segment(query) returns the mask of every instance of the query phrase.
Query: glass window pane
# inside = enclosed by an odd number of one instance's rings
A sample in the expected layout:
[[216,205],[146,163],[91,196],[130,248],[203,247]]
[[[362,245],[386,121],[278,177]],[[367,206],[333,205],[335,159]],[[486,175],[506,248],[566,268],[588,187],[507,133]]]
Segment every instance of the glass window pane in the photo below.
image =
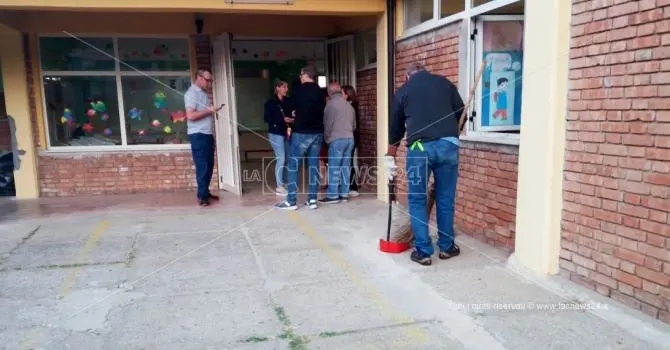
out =
[[482,5],[492,1],[494,0],[472,0],[471,7],[474,7]]
[[441,0],[440,14],[440,18],[448,17],[449,16],[461,12],[465,10],[465,0]]
[[190,67],[189,62],[189,42],[187,38],[119,38],[118,43],[119,57],[122,61],[121,66],[121,70],[128,71],[138,70],[143,71],[189,71]]
[[367,32],[365,39],[366,39],[367,59],[368,59],[367,64],[373,64],[377,62],[376,42],[377,40],[376,35],[376,31],[369,31],[371,32]]
[[434,1],[438,0],[406,0],[405,3],[404,20],[405,29],[411,28],[427,21],[433,19],[434,11]]
[[184,100],[184,95],[191,83],[190,76],[176,77],[154,76],[150,77],[144,76],[123,76],[121,80],[128,145],[165,144],[180,144],[189,143],[187,133]]
[[482,76],[482,126],[519,126],[521,122],[521,93],[522,89],[521,80],[523,72],[523,38],[524,26],[523,21],[484,21],[482,37],[483,57],[487,64]]
[[52,76],[45,76],[43,82],[44,86],[46,110],[51,146],[96,146],[121,145],[121,135],[116,81],[114,77]]
[[41,67],[43,71],[113,71],[115,68],[115,64],[113,42],[112,38],[103,38],[81,37],[76,38],[68,37],[41,37],[39,40],[39,46]]

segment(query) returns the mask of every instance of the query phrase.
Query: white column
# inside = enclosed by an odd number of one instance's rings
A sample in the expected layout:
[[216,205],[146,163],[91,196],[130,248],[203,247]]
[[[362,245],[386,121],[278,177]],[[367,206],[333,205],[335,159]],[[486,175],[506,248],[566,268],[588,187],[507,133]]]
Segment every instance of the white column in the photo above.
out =
[[560,225],[562,205],[562,190],[567,108],[570,19],[571,2],[564,0],[525,1],[524,66],[522,108],[522,119],[519,154],[515,252],[513,258],[522,266],[542,275],[558,273],[561,230]]
[[377,62],[376,66],[377,74],[377,166],[377,187],[378,199],[388,203],[388,197],[387,178],[384,172],[385,170],[380,161],[387,150],[388,142],[388,74],[387,41],[388,34],[387,31],[387,15],[385,14],[378,18],[377,27],[377,39],[376,43],[377,53]]

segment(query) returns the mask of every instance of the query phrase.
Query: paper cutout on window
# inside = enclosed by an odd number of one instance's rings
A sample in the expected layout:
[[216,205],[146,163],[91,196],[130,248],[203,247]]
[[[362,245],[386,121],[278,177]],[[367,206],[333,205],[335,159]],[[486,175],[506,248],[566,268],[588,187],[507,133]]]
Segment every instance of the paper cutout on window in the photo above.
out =
[[161,109],[165,108],[166,104],[166,95],[161,91],[157,92],[156,92],[154,96],[154,105],[157,109]]
[[60,119],[60,120],[62,124],[71,123],[73,122],[73,115],[70,109],[69,108],[65,108],[63,112],[63,116]]
[[142,111],[135,107],[134,107],[130,109],[128,113],[129,117],[133,120],[141,120]]
[[186,116],[184,111],[180,110],[173,112],[170,115],[173,123],[182,122],[183,122],[186,120]]
[[87,113],[86,113],[89,118],[90,116],[90,118],[94,116],[95,116],[96,112],[94,109],[88,109]]
[[141,136],[145,135],[146,131],[144,129],[140,129],[139,131],[138,129],[138,135]]
[[91,105],[93,109],[97,112],[103,113],[106,112],[106,107],[105,103],[99,100],[97,101],[91,102]]
[[109,136],[110,135],[112,134],[112,130],[109,128],[105,128],[104,130],[104,134]]
[[165,133],[170,134],[172,131],[171,127],[169,126],[165,126],[163,130]]
[[93,125],[90,123],[85,123],[82,127],[83,130],[88,133],[91,133],[94,129]]
[[168,50],[167,46],[165,45],[158,45],[160,46],[156,46],[153,51],[154,55],[159,56],[164,56],[167,54]]
[[106,113],[105,113],[101,115],[101,120],[106,121],[109,119],[109,115]]
[[153,120],[152,122],[152,126],[156,127],[160,127],[161,125],[160,121],[158,120]]

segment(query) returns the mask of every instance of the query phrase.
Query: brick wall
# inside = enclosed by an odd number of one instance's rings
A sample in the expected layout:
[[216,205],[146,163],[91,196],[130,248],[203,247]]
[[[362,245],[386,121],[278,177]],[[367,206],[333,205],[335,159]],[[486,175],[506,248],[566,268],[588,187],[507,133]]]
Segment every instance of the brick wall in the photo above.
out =
[[624,1],[595,1],[573,0],[573,12],[567,145],[564,180],[564,207],[562,225],[561,273],[574,281],[636,309],[670,323],[670,57],[670,0]]
[[[137,152],[121,151],[117,152],[54,154],[41,153],[39,157],[40,187],[42,196],[61,196],[140,193],[191,190],[196,189],[195,172],[190,151]],[[210,46],[208,37],[196,38],[197,62],[198,67],[210,68]],[[211,192],[218,191],[218,173],[216,163],[210,188]],[[29,83],[32,87],[32,71],[29,70]],[[34,107],[31,99],[31,109]]]
[[4,151],[12,151],[11,142],[11,137],[9,123],[7,116],[0,115],[0,153]]
[[455,220],[458,231],[471,235],[489,244],[507,251],[512,251],[514,246],[518,168],[518,146],[495,145],[476,142],[461,142],[459,178],[457,194]]
[[[518,153],[518,147],[487,144],[463,141],[461,149],[460,158],[459,181],[457,191],[455,221],[457,233],[475,237],[494,246],[511,251],[514,245],[514,239]],[[406,65],[411,62],[420,61],[432,72],[444,75],[457,85],[459,70],[459,44],[460,22],[396,43],[396,88],[403,84]],[[403,203],[407,203],[405,178],[401,175],[398,179],[399,200]],[[397,155],[398,165],[401,169],[405,169],[406,143],[404,139]],[[435,221],[435,209],[431,214],[431,219]]]
[[361,181],[360,184],[366,192],[376,191],[376,174],[373,169],[376,167],[377,147],[377,75],[376,68],[373,68],[357,72],[356,83],[357,85],[356,90],[359,100],[360,127],[361,133],[360,139],[361,144],[358,150],[359,164]]

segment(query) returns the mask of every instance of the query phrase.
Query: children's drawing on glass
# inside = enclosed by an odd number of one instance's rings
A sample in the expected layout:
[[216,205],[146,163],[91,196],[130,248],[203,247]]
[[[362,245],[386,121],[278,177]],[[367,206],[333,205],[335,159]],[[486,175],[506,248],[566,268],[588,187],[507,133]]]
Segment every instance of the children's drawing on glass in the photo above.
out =
[[521,82],[523,70],[523,25],[521,21],[484,21],[483,26],[484,32],[482,50],[483,58],[486,62],[486,66],[483,72],[481,98],[481,126],[486,127],[518,127],[521,122],[521,96],[522,86]]

